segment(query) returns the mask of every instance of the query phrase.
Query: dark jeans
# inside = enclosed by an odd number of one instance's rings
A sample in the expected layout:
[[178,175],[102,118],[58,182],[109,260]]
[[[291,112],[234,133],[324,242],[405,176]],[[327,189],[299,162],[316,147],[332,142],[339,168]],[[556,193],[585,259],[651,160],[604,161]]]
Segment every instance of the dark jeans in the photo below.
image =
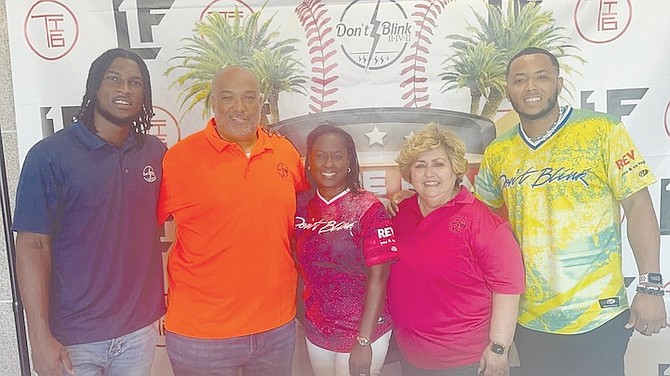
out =
[[624,355],[633,329],[625,329],[624,326],[628,321],[631,313],[627,310],[600,327],[586,333],[570,335],[551,334],[530,330],[518,325],[516,330],[515,341],[518,350],[521,367],[519,372],[514,375],[530,376],[624,376]]
[[403,358],[401,358],[401,370],[403,376],[478,376],[477,370],[478,372],[479,363],[458,367],[446,369],[423,369],[415,367]]
[[166,345],[171,366],[175,376],[207,376],[211,375],[226,376],[237,376],[240,369],[243,376],[291,376],[292,361],[296,335],[296,328],[294,320],[275,329],[246,336],[223,339],[201,339],[182,336],[168,331],[166,335]]

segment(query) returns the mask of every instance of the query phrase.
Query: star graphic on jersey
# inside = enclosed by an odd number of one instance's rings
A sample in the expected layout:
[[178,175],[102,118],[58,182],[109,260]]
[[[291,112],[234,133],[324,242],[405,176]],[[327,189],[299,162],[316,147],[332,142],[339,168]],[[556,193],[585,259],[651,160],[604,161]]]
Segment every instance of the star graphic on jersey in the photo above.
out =
[[371,146],[377,143],[381,145],[382,146],[384,146],[383,139],[387,134],[387,132],[381,132],[376,125],[373,130],[370,132],[365,133],[365,134],[369,139],[369,145],[367,146]]
[[407,135],[403,137],[407,140],[408,140],[414,136],[414,132],[412,131]]

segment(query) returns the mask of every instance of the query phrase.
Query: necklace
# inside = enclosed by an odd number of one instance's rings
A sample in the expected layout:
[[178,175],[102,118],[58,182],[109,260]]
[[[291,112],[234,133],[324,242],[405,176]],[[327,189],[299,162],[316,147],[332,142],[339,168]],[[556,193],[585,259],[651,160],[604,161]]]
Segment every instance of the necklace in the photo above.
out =
[[557,119],[553,123],[551,127],[543,134],[539,136],[535,137],[529,137],[529,139],[532,143],[537,144],[538,144],[544,141],[550,137],[555,131],[566,109],[566,106],[559,106],[559,113]]

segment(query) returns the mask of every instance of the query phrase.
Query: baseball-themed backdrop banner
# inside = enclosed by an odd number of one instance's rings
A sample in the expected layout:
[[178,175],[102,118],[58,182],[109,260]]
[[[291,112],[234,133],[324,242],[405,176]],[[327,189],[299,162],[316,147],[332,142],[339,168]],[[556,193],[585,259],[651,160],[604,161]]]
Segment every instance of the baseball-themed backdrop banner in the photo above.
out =
[[[323,122],[340,125],[354,136],[362,165],[364,187],[382,197],[404,187],[393,162],[404,139],[433,120],[454,129],[466,142],[471,166],[466,184],[471,184],[485,147],[494,137],[518,121],[503,94],[504,70],[509,57],[527,45],[542,46],[558,54],[566,84],[559,101],[573,106],[611,113],[621,118],[658,179],[650,189],[662,232],[662,272],[670,280],[670,74],[668,70],[670,25],[670,1],[658,0],[488,0],[250,0],[16,0],[7,2],[8,21],[19,147],[21,160],[33,144],[68,124],[80,106],[90,63],[106,49],[121,47],[133,50],[145,59],[151,73],[155,111],[151,131],[169,146],[203,128],[207,118],[209,78],[219,66],[235,63],[255,68],[262,82],[267,122],[289,138],[303,154],[307,132]],[[670,375],[670,329],[650,339],[634,334],[627,355],[627,376]],[[625,241],[624,266],[629,293],[633,295],[637,272],[630,248]],[[156,375],[170,374],[163,348],[157,353]],[[168,224],[163,238],[166,252],[173,238],[173,228]],[[627,154],[619,162],[623,169],[641,156]]]

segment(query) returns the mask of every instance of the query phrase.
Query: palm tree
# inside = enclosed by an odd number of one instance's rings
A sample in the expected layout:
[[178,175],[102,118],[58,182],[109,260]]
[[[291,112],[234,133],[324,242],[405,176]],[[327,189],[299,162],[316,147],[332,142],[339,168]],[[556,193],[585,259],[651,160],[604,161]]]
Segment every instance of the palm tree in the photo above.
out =
[[495,88],[500,91],[504,90],[504,81],[499,78],[504,75],[506,67],[502,56],[493,44],[489,43],[470,44],[456,41],[451,46],[456,52],[443,62],[446,67],[439,77],[446,81],[441,88],[441,92],[456,89],[469,88],[471,97],[470,114],[478,114],[480,106],[481,96],[488,98],[491,88]]
[[[178,85],[185,88],[179,95],[181,109],[189,112],[200,103],[204,104],[203,117],[208,117],[210,110],[209,96],[211,89],[211,81],[217,70],[230,65],[239,65],[253,70],[261,82],[262,103],[264,103],[268,95],[278,96],[281,91],[303,92],[304,77],[302,73],[302,65],[295,57],[296,49],[292,46],[299,41],[295,38],[278,40],[279,31],[270,31],[271,17],[263,23],[258,23],[262,9],[242,19],[237,6],[233,18],[229,21],[217,12],[209,14],[204,21],[196,22],[193,31],[193,35],[182,39],[185,43],[179,50],[180,54],[170,59],[176,63],[167,69],[165,75],[169,76],[178,70],[182,72],[170,86]],[[282,54],[271,59],[271,63],[278,63],[279,68],[263,62],[276,54]],[[275,111],[278,117],[275,100]]]
[[[457,55],[462,55],[456,59],[466,60],[480,57],[470,51],[475,51],[478,44],[494,45],[501,62],[506,66],[510,58],[520,51],[531,46],[547,49],[560,59],[570,57],[581,63],[585,62],[583,58],[570,52],[579,48],[568,43],[569,37],[563,34],[566,28],[557,26],[552,13],[548,11],[543,11],[537,3],[528,3],[522,7],[518,0],[508,0],[507,11],[504,15],[501,8],[486,3],[488,14],[484,16],[473,11],[479,27],[470,25],[465,29],[471,35],[451,35],[447,38],[454,40],[452,47]],[[504,90],[500,84],[505,81],[505,70],[500,70],[498,65],[493,64],[486,66],[487,71],[479,74],[486,77],[488,81],[485,89],[480,91],[486,95],[487,100],[481,112],[481,116],[493,119],[504,98]],[[443,75],[447,73],[457,73],[452,61],[445,69]],[[562,69],[570,74],[575,69],[569,64],[562,63]],[[479,63],[475,61],[467,63],[474,65]],[[567,92],[571,86],[568,82]]]
[[307,95],[305,87],[308,81],[308,77],[302,74],[304,65],[292,57],[293,47],[286,46],[279,48],[271,48],[267,47],[254,52],[251,61],[252,70],[256,71],[259,78],[262,90],[262,96],[268,101],[271,118],[270,123],[273,124],[279,121],[279,109],[278,105],[279,93],[284,92],[295,92]]

